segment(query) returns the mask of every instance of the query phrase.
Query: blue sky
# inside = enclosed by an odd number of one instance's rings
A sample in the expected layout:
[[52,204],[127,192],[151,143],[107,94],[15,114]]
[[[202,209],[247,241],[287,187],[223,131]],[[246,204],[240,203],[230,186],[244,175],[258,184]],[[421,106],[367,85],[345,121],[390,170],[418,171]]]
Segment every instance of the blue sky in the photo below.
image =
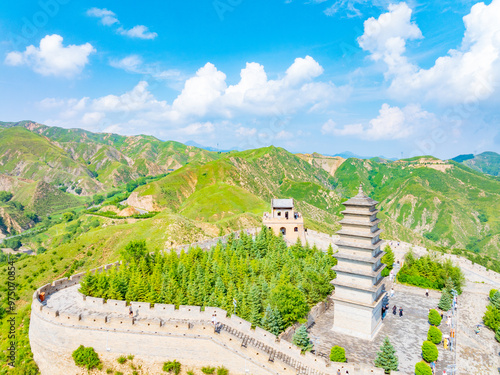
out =
[[163,2],[43,0],[0,4],[0,121],[15,121],[27,119],[50,125],[124,134],[150,134],[164,140],[195,141],[204,145],[223,148],[254,148],[273,144],[295,152],[316,152],[332,154],[348,150],[361,155],[381,155],[395,157],[431,154],[443,158],[489,150],[500,152],[500,1],[412,1],[402,2],[351,0],[266,1],[234,0]]

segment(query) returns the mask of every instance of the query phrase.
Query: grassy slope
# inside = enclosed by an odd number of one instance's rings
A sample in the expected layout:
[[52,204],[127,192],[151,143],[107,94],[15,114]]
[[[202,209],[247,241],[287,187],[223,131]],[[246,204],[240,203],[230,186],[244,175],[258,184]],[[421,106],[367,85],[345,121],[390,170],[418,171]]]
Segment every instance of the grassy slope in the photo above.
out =
[[252,213],[260,216],[264,210],[268,209],[268,203],[272,197],[292,197],[296,199],[298,207],[309,221],[311,229],[321,229],[330,233],[335,228],[338,198],[331,188],[329,175],[323,169],[313,167],[306,162],[282,149],[273,147],[268,147],[254,150],[228,154],[224,158],[201,165],[191,164],[153,183],[141,187],[137,190],[141,196],[152,195],[157,204],[173,212],[179,212],[189,217],[212,222],[216,222],[224,218],[230,218],[243,212]]
[[500,155],[494,152],[485,152],[481,154],[476,155],[471,159],[466,160],[461,162],[465,165],[475,170],[488,174],[495,176],[500,176]]
[[[459,247],[464,247],[472,241],[500,233],[500,224],[495,213],[500,211],[500,183],[494,179],[454,162],[452,168],[444,172],[411,163],[402,162],[383,164],[355,159],[348,159],[337,171],[335,176],[338,189],[348,196],[353,196],[361,181],[366,192],[379,201],[382,212],[387,217],[420,235],[428,233],[438,239],[437,244]],[[386,227],[386,236],[403,237],[402,227],[392,225]],[[498,244],[492,243],[481,250],[494,254],[498,253]],[[486,223],[481,223],[478,217],[482,211],[489,219]],[[405,233],[406,238],[412,233]]]
[[176,169],[190,162],[199,162],[203,163],[220,158],[220,153],[212,152],[172,141],[162,141],[154,137],[142,135],[128,137],[110,133],[94,133],[80,129],[65,129],[57,127],[50,127],[28,121],[23,121],[18,123],[0,123],[4,127],[11,129],[29,128],[31,131],[55,142],[74,160],[85,166],[97,176],[97,180],[107,187],[115,187],[130,180],[149,175],[156,175],[168,172],[169,169]]

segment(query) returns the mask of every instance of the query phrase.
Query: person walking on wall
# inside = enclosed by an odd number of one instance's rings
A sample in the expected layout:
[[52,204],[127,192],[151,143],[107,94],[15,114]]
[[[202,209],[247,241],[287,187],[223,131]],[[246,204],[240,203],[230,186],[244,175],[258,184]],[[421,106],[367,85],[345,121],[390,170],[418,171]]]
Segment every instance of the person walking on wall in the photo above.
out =
[[399,309],[399,316],[402,317],[403,317],[403,309],[401,306]]
[[429,297],[429,289],[426,289],[426,294],[425,292],[426,297]]
[[132,319],[133,315],[133,311],[132,306],[129,306],[129,317],[131,317]]
[[393,315],[396,315],[397,311],[397,309],[396,305],[394,305],[392,311],[393,309]]
[[391,299],[394,295],[394,290],[392,286],[391,288],[390,295]]

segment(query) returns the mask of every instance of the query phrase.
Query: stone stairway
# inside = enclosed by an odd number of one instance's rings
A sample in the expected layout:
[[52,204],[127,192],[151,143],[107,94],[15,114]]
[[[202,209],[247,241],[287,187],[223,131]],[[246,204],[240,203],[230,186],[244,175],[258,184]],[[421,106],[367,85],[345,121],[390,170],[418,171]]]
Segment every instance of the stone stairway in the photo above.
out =
[[326,374],[317,370],[311,368],[304,365],[300,362],[281,352],[235,329],[224,324],[221,324],[219,332],[222,330],[242,340],[241,346],[246,348],[250,345],[270,355],[268,361],[273,362],[277,359],[290,366],[296,369],[298,375],[326,375]]

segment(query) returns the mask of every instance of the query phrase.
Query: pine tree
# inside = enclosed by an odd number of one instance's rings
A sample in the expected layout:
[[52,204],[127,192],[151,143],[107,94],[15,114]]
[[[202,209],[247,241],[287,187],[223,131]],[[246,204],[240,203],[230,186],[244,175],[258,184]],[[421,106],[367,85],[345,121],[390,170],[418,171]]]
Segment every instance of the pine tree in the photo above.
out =
[[280,314],[278,310],[272,308],[268,305],[265,312],[264,316],[261,322],[262,327],[271,333],[275,335],[279,334],[283,328],[283,322]]
[[390,374],[391,371],[398,371],[398,358],[396,352],[394,348],[390,342],[388,337],[385,337],[383,344],[382,344],[375,360],[375,367],[383,368],[386,374]]
[[442,293],[441,299],[440,300],[438,306],[441,310],[446,311],[450,310],[452,305],[452,298],[450,294],[445,289]]
[[297,330],[293,336],[292,339],[292,343],[301,348],[304,352],[308,351],[312,349],[313,345],[309,338],[306,327],[305,325],[301,325]]
[[261,307],[262,309],[261,300],[261,294],[258,285],[253,284],[250,290],[248,301],[250,309],[250,314],[249,319],[253,324],[257,324],[261,319]]

